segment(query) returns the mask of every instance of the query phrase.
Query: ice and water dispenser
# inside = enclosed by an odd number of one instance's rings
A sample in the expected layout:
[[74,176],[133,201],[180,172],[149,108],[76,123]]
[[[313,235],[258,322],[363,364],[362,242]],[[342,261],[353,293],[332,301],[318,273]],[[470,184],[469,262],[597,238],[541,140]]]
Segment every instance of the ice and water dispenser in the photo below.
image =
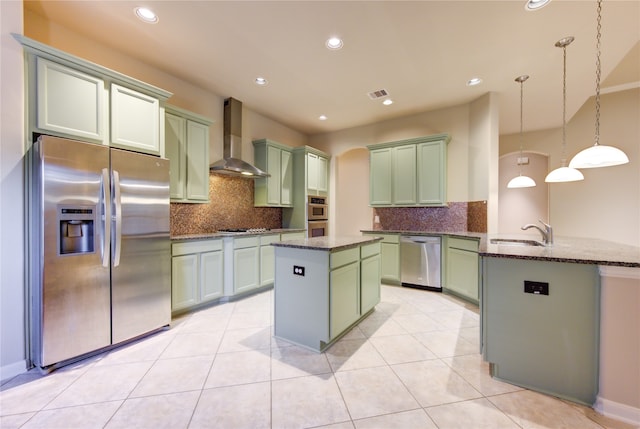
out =
[[59,242],[59,255],[66,255],[94,253],[95,237],[94,231],[95,225],[95,218],[96,206],[58,206]]

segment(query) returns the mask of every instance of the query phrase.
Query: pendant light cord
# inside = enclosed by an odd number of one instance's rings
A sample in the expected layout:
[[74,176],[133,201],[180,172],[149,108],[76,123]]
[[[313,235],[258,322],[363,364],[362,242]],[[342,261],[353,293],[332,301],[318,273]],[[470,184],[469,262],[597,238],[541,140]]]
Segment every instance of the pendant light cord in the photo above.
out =
[[561,165],[564,167],[566,164],[566,47],[566,43],[563,47],[563,119],[562,142],[562,152]]
[[524,80],[520,80],[520,134],[520,156],[522,159],[523,155],[523,84]]
[[596,83],[595,106],[596,113],[595,130],[595,145],[599,145],[599,141],[600,103],[600,90],[601,68],[600,54],[601,44],[601,20],[602,0],[598,0],[597,7],[597,25],[596,48],[597,52],[596,63]]

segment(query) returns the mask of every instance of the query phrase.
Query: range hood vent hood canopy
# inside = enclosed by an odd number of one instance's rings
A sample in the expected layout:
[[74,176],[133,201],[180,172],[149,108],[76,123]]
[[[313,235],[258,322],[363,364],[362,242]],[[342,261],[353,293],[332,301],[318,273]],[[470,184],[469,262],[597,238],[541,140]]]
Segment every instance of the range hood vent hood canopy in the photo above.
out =
[[216,162],[210,165],[210,171],[214,173],[222,174],[253,179],[263,177],[270,177],[268,173],[246,162],[241,159],[242,135],[242,102],[233,98],[227,98],[224,102],[223,146],[223,159]]

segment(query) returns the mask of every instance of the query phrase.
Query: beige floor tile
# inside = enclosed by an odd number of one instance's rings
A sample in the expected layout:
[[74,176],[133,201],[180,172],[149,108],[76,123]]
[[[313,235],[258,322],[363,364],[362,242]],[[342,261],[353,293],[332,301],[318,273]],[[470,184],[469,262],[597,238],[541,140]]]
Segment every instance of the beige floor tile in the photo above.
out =
[[264,428],[271,428],[271,401],[270,382],[216,388],[203,390],[189,426],[190,429],[233,428],[259,429]]
[[439,359],[419,362],[395,365],[391,367],[393,370],[407,387],[413,396],[417,399],[421,406],[426,407],[467,400],[481,397],[482,395],[467,382]]
[[438,357],[442,358],[462,355],[477,354],[479,353],[477,345],[474,344],[461,337],[458,331],[450,331],[439,331],[425,332],[413,334],[415,338],[419,341]]
[[148,361],[105,366],[95,366],[88,370],[63,392],[44,408],[49,409],[125,399],[145,375],[154,362]]
[[318,376],[311,376],[272,381],[272,419],[274,428],[295,428],[312,427],[342,422],[350,419],[347,409],[334,378],[330,373]]
[[164,351],[172,341],[176,338],[177,334],[166,332],[162,332],[150,337],[144,338],[133,343],[114,349],[104,356],[100,361],[96,363],[96,366],[109,365],[148,361],[155,361]]
[[407,331],[390,317],[386,315],[381,317],[373,314],[363,320],[357,325],[358,327],[366,337],[383,336],[407,334]]
[[552,397],[528,390],[489,397],[490,401],[524,429],[562,428],[601,429],[601,426],[587,417],[570,405],[562,401]]
[[142,428],[165,429],[178,429],[187,427],[200,396],[200,391],[180,393],[127,399],[121,406],[105,427],[105,429],[123,429]]
[[263,310],[257,310],[252,312],[235,312],[230,316],[227,329],[231,330],[234,329],[257,328],[269,327],[271,324],[271,313]]
[[327,425],[319,426],[314,429],[354,429],[354,425],[349,419],[349,421],[338,423]]
[[268,327],[264,328],[253,328],[229,330],[225,331],[224,335],[217,353],[221,353],[252,350],[267,349],[271,349],[271,328]]
[[479,326],[475,326],[477,327],[462,328],[458,331],[461,338],[463,338],[468,341],[474,344],[477,348],[478,352],[480,351],[480,331]]
[[46,410],[39,412],[21,427],[21,429],[69,429],[73,428],[92,429],[99,429],[103,427],[113,415],[122,403],[122,401],[107,401],[93,404],[62,408],[58,409]]
[[441,359],[468,382],[477,390],[485,396],[489,396],[518,391],[523,390],[521,387],[509,384],[492,378],[490,374],[489,363],[483,362],[480,355],[478,354]]
[[184,323],[181,328],[181,332],[185,333],[198,332],[209,332],[224,331],[227,327],[231,315],[231,311],[223,313],[209,313],[203,312],[195,314]]
[[389,367],[381,367],[339,372],[335,374],[336,380],[349,410],[352,419],[359,419],[419,408],[419,405],[403,384]]
[[2,385],[2,389],[0,393],[0,415],[4,416],[7,415],[25,413],[32,411],[38,411],[43,408],[66,389],[78,378],[86,371],[60,371],[44,376],[40,374],[36,369],[29,372],[19,375]]
[[389,365],[401,363],[412,362],[432,359],[436,359],[436,356],[412,336],[408,335],[403,335],[379,337],[374,337],[370,339],[370,343],[374,346],[384,359]]
[[341,339],[330,347],[325,353],[331,367],[334,372],[373,367],[385,366],[386,362],[369,341],[365,339]]
[[340,339],[366,339],[366,337],[363,332],[362,332],[358,326],[355,326]]
[[244,384],[267,381],[270,379],[271,368],[270,349],[227,353],[220,354],[216,356],[204,386],[206,388]]
[[274,348],[271,352],[271,379],[274,380],[304,376],[331,373],[331,368],[324,353],[318,353],[295,346],[290,347]]
[[429,316],[438,322],[442,326],[444,330],[455,330],[457,331],[464,328],[479,327],[479,315],[467,309],[461,309],[459,308],[448,311],[442,311],[429,313]]
[[464,429],[468,428],[479,429],[520,429],[518,425],[484,398],[480,399],[472,400],[428,408],[426,410],[429,415],[440,429]]
[[206,356],[212,356],[216,354],[224,333],[223,331],[217,331],[213,332],[183,332],[172,341],[161,354],[160,359],[169,359],[181,357]]
[[25,422],[26,422],[36,414],[34,411],[29,413],[16,414],[14,415],[0,416],[0,428],[5,429],[17,429],[23,426]]
[[415,314],[411,314],[395,315],[391,318],[409,333],[429,332],[434,331],[443,330],[443,326],[439,324],[436,320],[423,313],[419,313]]
[[423,409],[414,410],[403,412],[384,415],[355,421],[354,423],[356,429],[386,429],[390,428],[407,429],[437,429],[437,427]]
[[213,356],[201,356],[197,357],[191,357],[159,360],[155,362],[130,395],[130,397],[138,397],[183,392],[202,389],[203,386],[213,361]]

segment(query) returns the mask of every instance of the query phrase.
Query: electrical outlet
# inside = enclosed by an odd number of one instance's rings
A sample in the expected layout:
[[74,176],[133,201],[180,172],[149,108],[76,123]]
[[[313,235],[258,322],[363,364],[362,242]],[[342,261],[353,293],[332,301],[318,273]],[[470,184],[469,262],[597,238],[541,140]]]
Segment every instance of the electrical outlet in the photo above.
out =
[[294,264],[293,269],[293,273],[294,275],[305,276],[305,267],[299,266],[295,266]]
[[524,280],[524,292],[533,294],[542,295],[549,295],[549,282],[542,282],[530,281]]

